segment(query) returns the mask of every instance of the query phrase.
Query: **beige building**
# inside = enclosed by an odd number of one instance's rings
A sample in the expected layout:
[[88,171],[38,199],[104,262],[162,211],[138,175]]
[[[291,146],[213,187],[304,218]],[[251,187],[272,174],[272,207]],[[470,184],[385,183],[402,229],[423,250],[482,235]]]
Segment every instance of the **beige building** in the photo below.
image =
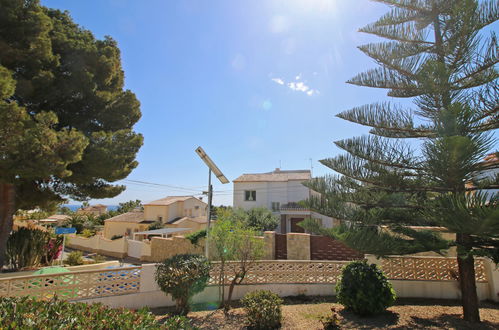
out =
[[[195,219],[197,218],[206,217],[206,212],[207,204],[200,200],[192,196],[170,196],[144,204],[144,218],[148,220],[159,221],[167,225],[173,224],[186,217],[190,219]],[[200,222],[192,221],[198,223]]]
[[133,211],[121,214],[117,216],[108,219],[104,221],[104,237],[110,239],[117,236],[126,236],[131,238],[134,233],[148,230],[149,226],[155,221],[151,220],[144,220],[144,212],[140,210],[133,210]]
[[203,229],[205,229],[207,225],[207,218],[206,216],[202,216],[200,217],[183,217],[179,219],[177,218],[172,221],[165,224],[166,229],[167,228],[190,228],[189,232],[194,232]]
[[188,232],[193,232],[205,228],[207,223],[206,214],[206,210],[207,204],[200,200],[192,196],[170,196],[147,203],[143,205],[144,211],[136,210],[105,220],[104,231],[104,237],[109,238],[122,235],[129,237],[133,237],[133,233],[147,231],[150,225],[155,222],[162,222],[165,228],[189,228]]
[[95,204],[97,205],[93,205],[86,207],[78,209],[77,212],[79,214],[85,215],[86,214],[90,214],[95,216],[99,216],[108,212],[107,206],[102,204]]

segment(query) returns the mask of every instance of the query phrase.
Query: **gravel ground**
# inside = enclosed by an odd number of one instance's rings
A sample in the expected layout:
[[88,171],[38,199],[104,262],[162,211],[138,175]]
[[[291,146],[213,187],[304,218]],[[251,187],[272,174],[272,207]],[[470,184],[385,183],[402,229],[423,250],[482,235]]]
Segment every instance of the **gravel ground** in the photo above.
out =
[[[390,307],[386,313],[373,317],[359,317],[346,310],[340,305],[335,303],[333,298],[316,297],[306,298],[286,298],[283,307],[283,318],[282,329],[323,329],[318,317],[330,314],[333,306],[339,314],[341,319],[341,327],[345,329],[463,329],[499,329],[499,304],[489,303],[481,303],[480,312],[482,323],[477,325],[468,323],[461,318],[462,308],[457,301],[421,299],[400,299],[395,306]],[[221,310],[191,312],[188,316],[196,326],[202,329],[245,329],[245,320],[243,308],[233,308],[226,317]],[[168,311],[164,309],[157,309],[153,311],[158,315],[164,315]]]

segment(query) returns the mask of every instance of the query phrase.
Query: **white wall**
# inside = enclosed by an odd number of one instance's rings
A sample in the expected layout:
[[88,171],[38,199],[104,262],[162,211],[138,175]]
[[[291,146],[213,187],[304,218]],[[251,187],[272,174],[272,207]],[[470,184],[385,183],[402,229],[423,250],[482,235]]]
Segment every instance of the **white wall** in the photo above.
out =
[[[234,191],[233,204],[235,208],[240,207],[244,209],[249,209],[257,207],[265,207],[271,210],[272,202],[278,202],[282,205],[287,203],[296,202],[309,198],[309,189],[302,184],[301,181],[289,181],[287,182],[234,182]],[[256,201],[244,201],[245,196],[244,192],[247,190],[256,190]]]

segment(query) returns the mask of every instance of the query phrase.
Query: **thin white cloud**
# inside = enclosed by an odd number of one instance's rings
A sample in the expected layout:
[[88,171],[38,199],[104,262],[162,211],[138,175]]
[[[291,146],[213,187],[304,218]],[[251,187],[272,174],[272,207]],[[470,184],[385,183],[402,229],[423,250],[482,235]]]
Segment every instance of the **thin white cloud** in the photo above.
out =
[[311,96],[315,94],[320,94],[318,90],[314,89],[313,89],[304,82],[303,81],[299,81],[301,78],[301,74],[298,75],[294,77],[296,81],[292,81],[287,83],[281,78],[275,77],[276,78],[271,78],[272,81],[280,85],[284,85],[290,89],[294,91],[302,92],[308,94],[306,95]]
[[284,85],[284,81],[280,78],[272,78],[271,80],[275,82],[280,85]]

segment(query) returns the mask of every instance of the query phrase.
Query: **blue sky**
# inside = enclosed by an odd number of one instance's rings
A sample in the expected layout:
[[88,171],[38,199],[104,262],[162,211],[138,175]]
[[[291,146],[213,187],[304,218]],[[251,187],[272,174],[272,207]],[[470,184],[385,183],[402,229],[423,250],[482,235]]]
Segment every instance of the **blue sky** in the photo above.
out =
[[[142,105],[142,118],[135,129],[144,135],[144,145],[138,155],[139,165],[124,182],[129,188],[118,197],[98,201],[109,205],[135,198],[148,201],[170,195],[198,195],[206,187],[208,170],[193,150],[201,145],[231,181],[243,173],[271,171],[280,165],[282,169],[309,169],[312,161],[314,176],[329,173],[318,161],[341,152],[331,142],[365,133],[366,129],[334,117],[339,112],[355,106],[385,99],[385,91],[357,87],[344,83],[348,78],[376,65],[355,47],[372,40],[368,35],[358,33],[357,29],[376,20],[388,7],[365,0],[224,0],[144,1],[122,0],[42,0],[42,5],[69,11],[74,20],[99,38],[110,35],[117,41],[122,52],[122,62],[126,77],[126,87],[136,93]],[[215,182],[214,204],[232,204],[232,183],[225,185]],[[127,180],[144,181],[163,185],[149,185],[133,183]]]

